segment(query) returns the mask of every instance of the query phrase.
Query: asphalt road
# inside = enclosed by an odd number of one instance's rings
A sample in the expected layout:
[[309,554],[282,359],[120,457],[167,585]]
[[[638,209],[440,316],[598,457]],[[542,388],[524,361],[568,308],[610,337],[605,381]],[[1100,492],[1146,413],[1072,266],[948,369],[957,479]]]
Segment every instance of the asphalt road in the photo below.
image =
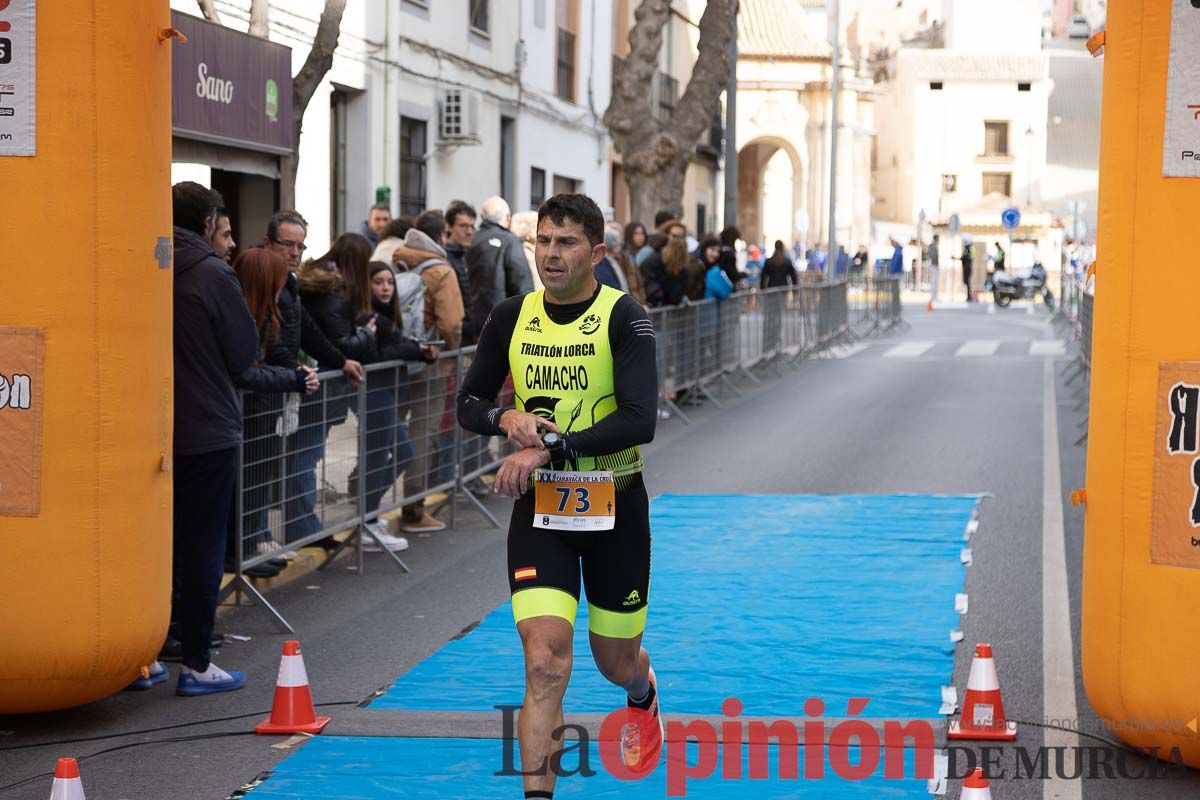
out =
[[[1067,357],[1030,354],[1031,343],[1055,337],[1043,314],[1031,316],[1018,309],[988,315],[982,307],[926,313],[923,309],[905,309],[913,329],[838,351],[835,357],[809,360],[737,398],[727,394],[725,410],[698,409],[690,426],[667,420],[647,453],[650,493],[781,493],[988,492],[966,582],[971,611],[962,618],[965,641],[956,654],[955,685],[965,689],[974,642],[993,643],[1010,719],[1043,721],[1042,560],[1043,377],[1046,357],[1054,360],[1071,621],[1080,727],[1101,733],[1079,681],[1079,591],[1083,515],[1066,502],[1070,489],[1083,484],[1084,448],[1073,444],[1080,431],[1072,389],[1063,383]],[[218,628],[253,639],[225,646],[216,662],[251,674],[245,691],[202,699],[176,698],[172,682],[143,694],[122,694],[73,711],[18,718],[0,716],[0,786],[49,770],[59,755],[93,756],[81,765],[89,797],[220,800],[292,752],[276,747],[280,740],[241,735],[144,745],[98,754],[111,748],[174,737],[221,733],[245,734],[269,708],[282,640],[261,608],[236,608],[223,613]],[[326,709],[338,723],[353,718],[354,706],[477,621],[506,598],[503,532],[483,526],[474,512],[461,508],[459,530],[418,537],[405,557],[414,572],[404,576],[379,556],[369,557],[367,574],[360,576],[340,566],[296,581],[270,595],[297,629],[317,703],[346,702]],[[1200,779],[1194,772],[1153,781],[1089,780],[1078,783],[1086,799],[1195,797]],[[1042,781],[994,782],[995,798],[1049,798]],[[48,777],[0,794],[0,800],[47,797]],[[1026,724],[1019,743],[1029,748],[1042,744],[1042,730]],[[39,747],[46,742],[89,737],[116,737]],[[130,732],[169,725],[188,727],[143,734]],[[491,501],[490,507],[503,518],[504,503]],[[958,783],[952,780],[947,797],[958,797]],[[204,723],[240,714],[246,719]]]

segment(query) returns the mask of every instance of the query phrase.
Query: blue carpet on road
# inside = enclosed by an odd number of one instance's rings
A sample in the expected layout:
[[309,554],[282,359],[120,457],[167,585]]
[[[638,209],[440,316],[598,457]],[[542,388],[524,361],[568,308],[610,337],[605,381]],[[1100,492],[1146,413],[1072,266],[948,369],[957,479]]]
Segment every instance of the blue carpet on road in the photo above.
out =
[[[452,739],[321,737],[309,741],[302,750],[281,764],[272,776],[250,794],[256,800],[272,798],[279,800],[366,800],[374,797],[401,800],[477,800],[481,798],[518,798],[523,791],[519,776],[494,774],[506,769],[501,741]],[[798,798],[830,800],[922,800],[929,796],[924,780],[889,780],[883,776],[883,767],[863,781],[848,781],[834,776],[827,766],[824,779],[804,778],[802,750],[798,756],[800,779],[779,779],[776,750],[768,756],[769,779],[723,780],[720,759],[715,760],[713,776],[682,781],[691,800],[779,800]],[[593,742],[588,764],[596,775],[563,777],[556,782],[555,798],[621,798],[625,800],[656,800],[681,794],[668,795],[668,767],[664,761],[647,779],[634,782],[621,781],[604,769]],[[911,751],[905,757],[904,776],[915,774]],[[699,764],[695,745],[688,748],[687,764]],[[578,768],[579,758],[573,754],[563,762],[568,769]],[[858,753],[853,752],[849,763],[858,763]],[[684,773],[676,768],[677,787]],[[742,776],[750,774],[743,758]]]
[[[664,496],[652,502],[653,574],[646,644],[656,667],[666,714],[717,715],[725,697],[740,698],[745,716],[801,716],[806,698],[823,699],[829,717],[845,716],[848,697],[871,698],[863,717],[901,718],[936,717],[942,684],[949,681],[954,665],[950,631],[959,626],[953,596],[964,587],[963,532],[979,499],[973,496]],[[498,740],[317,737],[280,765],[254,792],[255,798],[466,798],[520,796],[520,778],[504,775],[503,744]],[[522,654],[507,603],[467,633],[409,671],[371,705],[375,709],[495,712],[494,705],[520,703],[523,690]],[[689,781],[688,798],[823,798],[830,800],[927,797],[926,781],[913,778],[913,752],[904,752],[906,780],[886,780],[882,764],[866,781],[846,781],[828,769],[825,780],[782,780],[773,748],[768,780],[722,780],[720,767],[711,778]],[[599,675],[589,655],[585,603],[577,620],[575,666],[565,703],[567,713],[608,712],[622,704],[623,696]],[[667,797],[669,767],[665,761],[644,781],[627,784],[605,771],[591,743],[593,778],[560,778],[557,798],[621,797],[636,800]],[[688,745],[688,763],[697,763],[696,745]]]
[[[972,496],[665,496],[652,502],[653,557],[648,628],[644,641],[655,666],[665,710],[672,713],[718,714],[724,697],[740,698],[746,715],[800,715],[805,698],[822,698],[829,716],[844,716],[848,697],[870,697],[864,717],[935,717],[940,701],[940,686],[949,682],[954,663],[950,631],[959,626],[953,596],[962,590],[965,572],[959,557],[964,529],[979,498]],[[452,642],[402,676],[371,708],[487,712],[496,705],[521,703],[524,685],[522,652],[507,602],[467,635]],[[611,711],[623,698],[596,670],[588,647],[586,603],[582,603],[576,625],[575,664],[564,706],[568,713]]]

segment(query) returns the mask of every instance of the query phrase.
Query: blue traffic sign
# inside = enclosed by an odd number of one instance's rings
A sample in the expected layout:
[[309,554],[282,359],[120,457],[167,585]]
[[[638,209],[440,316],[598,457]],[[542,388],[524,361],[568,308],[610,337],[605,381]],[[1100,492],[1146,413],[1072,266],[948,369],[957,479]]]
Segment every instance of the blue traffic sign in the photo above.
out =
[[1006,230],[1012,231],[1019,226],[1021,218],[1021,212],[1015,207],[1009,207],[1004,210],[1001,215],[1001,221]]

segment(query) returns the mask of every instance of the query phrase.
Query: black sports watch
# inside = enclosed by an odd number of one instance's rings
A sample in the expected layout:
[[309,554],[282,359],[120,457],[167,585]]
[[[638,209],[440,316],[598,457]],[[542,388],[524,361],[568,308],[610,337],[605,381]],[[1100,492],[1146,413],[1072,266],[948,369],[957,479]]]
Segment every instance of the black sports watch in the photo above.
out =
[[551,431],[544,434],[542,438],[544,444],[550,456],[550,463],[566,461],[566,454],[565,443],[562,435]]

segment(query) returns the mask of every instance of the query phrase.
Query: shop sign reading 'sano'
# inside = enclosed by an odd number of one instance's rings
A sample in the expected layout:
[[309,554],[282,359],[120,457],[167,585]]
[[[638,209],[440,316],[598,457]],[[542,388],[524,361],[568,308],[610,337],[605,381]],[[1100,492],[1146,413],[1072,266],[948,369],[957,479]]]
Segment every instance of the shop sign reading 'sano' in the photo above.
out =
[[292,147],[292,84],[290,48],[173,10],[171,23],[187,37],[187,41],[174,43],[172,74],[172,111],[174,136],[276,154],[288,154]]
[[0,328],[0,448],[4,449],[0,462],[0,515],[21,516],[38,515],[40,508],[40,473],[44,362],[44,334],[41,330]]

